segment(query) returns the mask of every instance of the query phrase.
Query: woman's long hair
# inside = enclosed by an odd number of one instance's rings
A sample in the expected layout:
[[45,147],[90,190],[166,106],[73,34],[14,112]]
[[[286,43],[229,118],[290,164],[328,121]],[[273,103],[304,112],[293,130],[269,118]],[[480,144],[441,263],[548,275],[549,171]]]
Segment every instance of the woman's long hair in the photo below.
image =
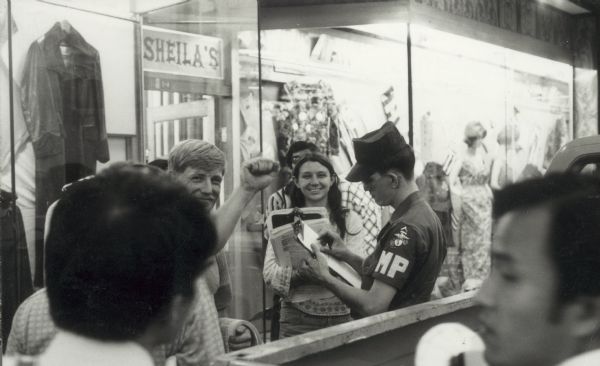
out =
[[[346,220],[345,218],[348,210],[342,207],[342,196],[339,187],[339,180],[329,159],[324,155],[317,153],[312,153],[304,156],[295,166],[293,172],[293,178],[298,181],[300,168],[307,162],[316,162],[326,167],[330,174],[333,182],[329,190],[327,197],[327,207],[330,213],[330,221],[337,226],[341,237],[344,238],[346,234]],[[305,207],[306,203],[304,195],[300,189],[293,189],[290,196],[292,207]]]

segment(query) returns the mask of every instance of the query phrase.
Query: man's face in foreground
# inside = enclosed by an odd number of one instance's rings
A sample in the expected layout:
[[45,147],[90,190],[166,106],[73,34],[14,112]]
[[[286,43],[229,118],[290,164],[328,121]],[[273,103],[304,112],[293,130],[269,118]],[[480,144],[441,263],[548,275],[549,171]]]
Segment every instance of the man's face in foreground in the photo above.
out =
[[508,213],[499,219],[492,247],[493,270],[490,276],[484,284],[478,296],[478,301],[482,308],[480,318],[482,325],[481,335],[486,345],[485,358],[492,366],[533,366],[554,365],[569,356],[570,342],[565,321],[562,315],[560,307],[556,308],[557,275],[549,254],[549,245],[547,235],[549,220],[549,213],[543,209],[533,209],[526,213],[520,212]]
[[188,189],[202,204],[207,210],[211,210],[219,198],[221,188],[221,184],[223,180],[223,169],[217,169],[209,171],[202,169],[188,166],[182,173],[176,173],[176,178],[185,185]]

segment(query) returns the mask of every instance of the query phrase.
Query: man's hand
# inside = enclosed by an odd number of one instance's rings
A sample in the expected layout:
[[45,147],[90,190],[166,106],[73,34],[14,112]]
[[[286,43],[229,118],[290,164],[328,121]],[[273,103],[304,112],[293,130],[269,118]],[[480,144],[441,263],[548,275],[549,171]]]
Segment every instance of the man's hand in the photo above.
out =
[[299,275],[314,283],[319,284],[325,284],[331,280],[332,276],[329,272],[329,267],[327,263],[327,259],[325,257],[320,251],[320,245],[315,243],[311,245],[311,247],[316,256],[316,259],[303,260],[301,267],[298,269]]
[[349,250],[346,246],[344,242],[338,234],[334,231],[329,228],[325,228],[319,232],[319,240],[322,245],[320,249],[322,253],[328,254],[338,259],[344,260]]
[[277,173],[279,169],[279,164],[269,159],[263,158],[254,158],[246,161],[242,164],[241,183],[242,188],[248,191],[255,192],[263,189],[270,185],[273,180],[277,177]]
[[250,347],[252,342],[252,336],[249,329],[244,326],[238,326],[235,331],[235,335],[229,336],[229,351],[231,352],[239,350]]

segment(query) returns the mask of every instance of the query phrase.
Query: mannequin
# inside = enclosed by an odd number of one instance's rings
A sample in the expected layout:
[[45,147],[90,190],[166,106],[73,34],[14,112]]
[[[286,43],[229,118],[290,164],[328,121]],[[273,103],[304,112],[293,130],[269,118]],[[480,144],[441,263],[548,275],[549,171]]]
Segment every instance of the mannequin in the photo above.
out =
[[468,123],[465,129],[465,136],[464,141],[467,146],[451,175],[451,192],[454,218],[457,223],[454,234],[455,241],[459,246],[464,278],[463,289],[477,289],[488,275],[491,266],[489,251],[491,243],[491,224],[492,192],[490,186],[491,159],[483,141],[486,135],[486,130],[480,122],[474,121]]

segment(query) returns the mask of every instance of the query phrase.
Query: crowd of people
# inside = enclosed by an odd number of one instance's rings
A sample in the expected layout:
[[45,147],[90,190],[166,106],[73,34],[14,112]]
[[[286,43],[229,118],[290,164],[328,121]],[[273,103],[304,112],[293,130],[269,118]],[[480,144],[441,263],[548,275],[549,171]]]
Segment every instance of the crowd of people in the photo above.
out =
[[[23,302],[15,315],[6,351],[9,366],[21,355],[34,356],[38,365],[165,365],[173,357],[178,365],[208,365],[224,352],[250,346],[251,333],[242,325],[224,338],[219,323],[219,311],[226,308],[232,297],[227,262],[223,250],[243,210],[256,193],[274,183],[280,164],[260,157],[242,163],[240,186],[216,209],[225,170],[225,154],[214,145],[201,140],[186,140],[174,146],[165,164],[116,163],[92,177],[68,186],[49,212],[46,240],[45,287]],[[274,253],[269,230],[265,230],[267,245],[263,270],[264,281],[280,298],[279,337],[289,337],[356,319],[429,301],[443,266],[451,236],[418,187],[415,172],[415,153],[391,121],[353,142],[357,162],[344,179],[338,176],[328,158],[307,141],[293,143],[287,157],[292,173],[290,181],[267,200],[267,213],[285,208],[320,208],[326,210],[329,223],[318,232],[319,240],[311,244],[312,255],[295,267],[281,262]],[[485,360],[491,365],[591,365],[600,363],[600,283],[597,269],[600,262],[600,186],[596,179],[564,175],[534,179],[501,188],[493,194],[485,190],[485,210],[476,210],[480,221],[464,221],[461,241],[478,261],[465,268],[465,274],[484,281],[476,299],[481,313]],[[465,193],[462,207],[483,206],[479,176],[487,161],[479,159],[481,128],[470,125],[469,155],[460,172]],[[361,287],[353,287],[330,273],[325,254],[347,264],[362,277]],[[382,226],[353,188],[352,182],[359,182],[377,205],[394,209],[389,221]],[[494,222],[493,244],[481,243],[480,236],[489,236],[481,221]],[[489,253],[495,269],[489,272]]]

